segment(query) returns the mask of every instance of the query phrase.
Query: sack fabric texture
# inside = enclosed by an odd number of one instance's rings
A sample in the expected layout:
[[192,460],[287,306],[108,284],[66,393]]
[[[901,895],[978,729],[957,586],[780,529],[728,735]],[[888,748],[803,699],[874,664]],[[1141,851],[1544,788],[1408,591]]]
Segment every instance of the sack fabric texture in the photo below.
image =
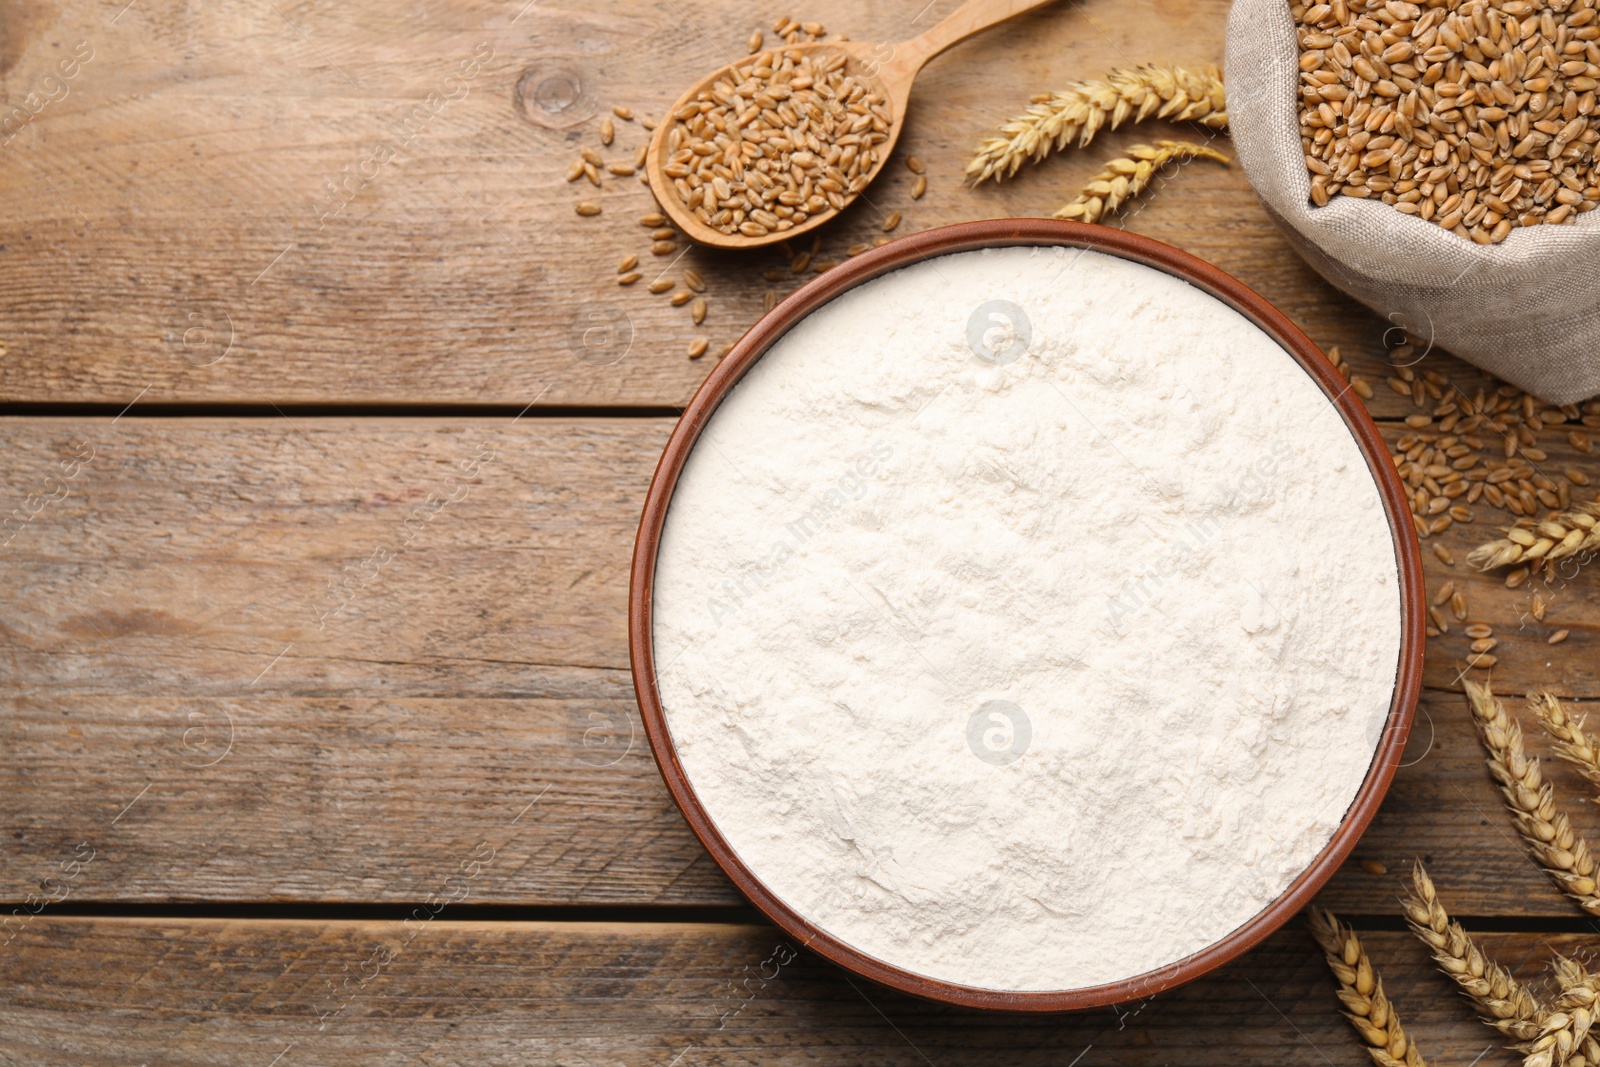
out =
[[1326,207],[1313,206],[1300,132],[1298,42],[1287,0],[1235,0],[1230,11],[1226,50],[1226,79],[1230,134],[1249,182],[1299,254],[1332,284],[1406,331],[1422,345],[1444,349],[1554,404],[1574,403],[1600,393],[1600,210],[1581,214],[1575,223],[1517,227],[1500,245],[1481,245],[1376,200],[1336,195]]

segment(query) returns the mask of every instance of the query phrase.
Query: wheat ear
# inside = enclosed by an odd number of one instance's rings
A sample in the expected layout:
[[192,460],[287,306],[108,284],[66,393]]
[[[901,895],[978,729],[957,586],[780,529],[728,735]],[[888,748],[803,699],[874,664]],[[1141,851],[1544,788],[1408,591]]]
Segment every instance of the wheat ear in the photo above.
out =
[[1600,503],[1590,502],[1531,525],[1506,528],[1504,537],[1479,545],[1468,554],[1468,562],[1482,571],[1520,563],[1553,562],[1575,555],[1600,549]]
[[1483,1022],[1507,1036],[1523,1042],[1540,1038],[1542,1007],[1536,998],[1507,971],[1486,955],[1458,923],[1451,919],[1439,900],[1436,889],[1420,861],[1413,869],[1412,882],[1402,902],[1410,928],[1428,948],[1442,971],[1455,981],[1480,1010]]
[[1555,740],[1554,748],[1560,758],[1576,766],[1590,784],[1600,790],[1600,738],[1583,730],[1583,720],[1573,720],[1557,697],[1546,690],[1530,696],[1530,706],[1539,717],[1544,730]]
[[1074,141],[1085,147],[1101,129],[1114,129],[1129,120],[1137,122],[1153,117],[1176,121],[1193,121],[1215,129],[1227,126],[1225,93],[1219,72],[1214,68],[1196,72],[1179,67],[1149,65],[1114,71],[1107,79],[1074,82],[1000,127],[1000,136],[984,140],[965,172],[974,183],[1011,177],[1027,160],[1038,161],[1054,149],[1064,148]]
[[1346,1009],[1345,1015],[1367,1048],[1370,1056],[1379,1067],[1427,1067],[1420,1051],[1407,1037],[1363,946],[1352,929],[1340,923],[1333,914],[1313,906],[1308,913],[1310,931],[1324,953],[1338,985],[1337,994]]
[[1226,164],[1230,161],[1227,155],[1201,144],[1163,140],[1154,145],[1137,145],[1130,148],[1128,157],[1113,159],[1082,191],[1076,199],[1056,212],[1055,218],[1094,223],[1115,212],[1128,200],[1143,193],[1157,172],[1169,162],[1204,157]]
[[1487,764],[1513,816],[1514,823],[1534,858],[1561,890],[1591,914],[1600,915],[1600,897],[1596,896],[1596,864],[1584,839],[1573,831],[1568,817],[1557,808],[1552,787],[1544,780],[1537,760],[1526,756],[1520,728],[1487,686],[1467,680],[1465,687],[1477,731],[1488,756]]
[[1579,973],[1564,973],[1559,962],[1556,974],[1563,988],[1550,1010],[1542,1017],[1540,1036],[1518,1047],[1524,1054],[1524,1067],[1586,1067],[1591,1063],[1596,1045],[1590,1035],[1596,1016],[1597,1004],[1600,1000],[1600,976],[1589,975],[1571,961],[1563,961]]
[[[1575,988],[1587,981],[1592,981],[1592,977],[1583,965],[1573,959],[1556,954],[1553,969],[1559,989],[1564,992]],[[1591,1031],[1582,1041],[1582,1057],[1572,1057],[1567,1062],[1567,1067],[1592,1067],[1600,1062],[1600,1043]]]

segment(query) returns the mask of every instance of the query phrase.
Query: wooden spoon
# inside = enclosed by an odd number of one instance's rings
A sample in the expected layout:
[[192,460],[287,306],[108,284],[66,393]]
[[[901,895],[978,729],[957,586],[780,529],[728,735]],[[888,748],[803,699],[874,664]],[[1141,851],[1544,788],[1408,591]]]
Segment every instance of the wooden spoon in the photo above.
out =
[[[816,42],[783,46],[768,51],[846,54],[848,73],[867,82],[889,103],[891,117],[886,140],[876,146],[877,160],[864,176],[868,185],[882,169],[891,154],[903,125],[912,83],[925,62],[964,39],[1009,18],[1040,6],[1049,0],[970,0],[920,36],[892,46],[863,42]],[[652,192],[669,218],[694,241],[710,246],[734,249],[762,246],[798,236],[838,215],[837,209],[816,213],[791,228],[756,236],[724,233],[704,223],[680,198],[671,178],[662,171],[668,156],[665,146],[670,129],[678,123],[672,116],[731,69],[725,65],[694,84],[669,110],[653,134],[645,166]],[[857,194],[846,194],[846,206],[853,201]],[[750,56],[737,61],[742,65],[758,57]]]

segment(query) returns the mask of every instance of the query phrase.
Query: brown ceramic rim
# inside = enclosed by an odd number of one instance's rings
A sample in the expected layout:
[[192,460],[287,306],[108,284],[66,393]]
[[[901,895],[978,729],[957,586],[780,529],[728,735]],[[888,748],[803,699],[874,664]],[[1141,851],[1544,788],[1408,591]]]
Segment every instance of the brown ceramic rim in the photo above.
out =
[[[801,944],[853,972],[902,991],[938,1001],[988,1009],[1036,1012],[1078,1010],[1125,1002],[1156,994],[1205,974],[1254,947],[1305,906],[1345,860],[1376,813],[1401,759],[1420,693],[1425,605],[1419,543],[1410,519],[1410,504],[1375,424],[1346,384],[1306,335],[1259,295],[1213,266],[1171,246],[1119,229],[1046,219],[997,219],[957,224],[918,233],[853,257],[821,274],[777,306],[747,332],[698,389],[668,441],[648,492],[635,544],[629,596],[630,659],[637,697],[650,746],[670,793],[692,829],[722,870],[761,911]],[[653,658],[652,590],[658,549],[671,495],[696,439],[720,403],[752,365],[802,317],[862,282],[932,257],[981,248],[1010,246],[1062,246],[1092,249],[1155,268],[1200,288],[1237,310],[1278,341],[1330,398],[1358,443],[1379,488],[1393,536],[1400,588],[1402,635],[1396,683],[1388,720],[1363,784],[1330,842],[1283,894],[1253,918],[1213,945],[1163,968],[1113,983],[1064,991],[996,991],[932,979],[889,964],[836,939],[778,899],[741,862],[704,811],[676,755],[659,696]]]

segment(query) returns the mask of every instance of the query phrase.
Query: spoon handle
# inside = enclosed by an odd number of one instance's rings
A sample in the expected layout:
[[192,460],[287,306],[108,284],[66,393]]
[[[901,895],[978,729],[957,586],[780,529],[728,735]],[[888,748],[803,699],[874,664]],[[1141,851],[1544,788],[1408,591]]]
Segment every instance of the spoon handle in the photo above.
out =
[[898,46],[892,63],[912,74],[930,59],[957,43],[1002,21],[1042,5],[1051,0],[969,0],[924,33]]

